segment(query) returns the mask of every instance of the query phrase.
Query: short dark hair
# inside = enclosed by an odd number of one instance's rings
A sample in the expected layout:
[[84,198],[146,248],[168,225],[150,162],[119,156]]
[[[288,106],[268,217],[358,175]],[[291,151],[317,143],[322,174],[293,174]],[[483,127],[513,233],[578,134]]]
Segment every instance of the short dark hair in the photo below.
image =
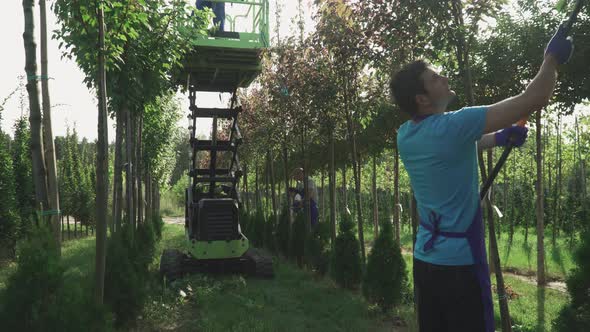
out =
[[390,82],[390,92],[395,101],[402,110],[412,116],[416,115],[417,111],[417,106],[415,98],[416,94],[422,94],[426,93],[421,76],[429,66],[429,64],[423,60],[417,60],[405,65],[405,66],[392,76]]

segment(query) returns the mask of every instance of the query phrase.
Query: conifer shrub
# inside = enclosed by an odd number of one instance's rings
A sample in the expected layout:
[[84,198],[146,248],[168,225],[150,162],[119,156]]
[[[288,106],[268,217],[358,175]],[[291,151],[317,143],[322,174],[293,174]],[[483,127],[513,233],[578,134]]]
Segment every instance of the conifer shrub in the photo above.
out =
[[362,270],[360,254],[360,245],[355,235],[354,230],[355,226],[351,216],[345,213],[341,216],[343,218],[339,224],[339,233],[336,239],[331,257],[330,266],[330,273],[332,278],[339,286],[350,289],[356,289],[361,282]]
[[574,256],[576,267],[572,272],[567,279],[567,284],[568,292],[572,301],[564,307],[553,324],[556,331],[587,331],[590,326],[590,231],[587,230],[583,236],[581,245],[577,250]]
[[156,241],[160,241],[162,237],[162,233],[164,225],[164,222],[161,216],[156,216],[152,218],[152,224],[155,236],[156,236]]
[[152,262],[154,258],[155,254],[155,247],[157,240],[156,235],[153,228],[153,222],[144,221],[144,222],[139,224],[137,230],[137,238],[134,246],[134,250],[133,254],[135,263],[136,263],[138,272],[147,274],[149,266]]
[[328,270],[330,252],[326,234],[329,234],[329,224],[325,222],[320,222],[313,228],[306,238],[305,249],[305,261],[315,272],[322,276],[326,274]]
[[276,238],[278,247],[278,251],[286,257],[290,257],[289,248],[289,209],[287,205],[283,205],[279,218],[279,223],[276,230]]
[[8,151],[8,147],[6,143],[1,130],[0,131],[0,193],[2,193],[2,197],[0,200],[0,260],[14,258],[16,243],[20,221],[20,216],[18,212],[17,203],[15,199],[16,193],[12,159]]
[[402,301],[409,288],[408,283],[408,277],[405,262],[402,255],[400,246],[394,239],[391,223],[387,220],[383,220],[381,224],[381,230],[369,255],[362,288],[363,294],[368,301],[376,304],[385,312]]
[[153,275],[149,271],[149,266],[153,261],[155,253],[156,237],[154,233],[152,223],[147,221],[138,225],[134,240],[130,235],[129,223],[124,223],[120,231],[112,235],[109,239],[107,247],[107,254],[105,276],[105,302],[113,313],[116,327],[121,327],[133,322],[141,310],[147,298]]
[[302,212],[295,214],[295,219],[292,228],[293,234],[291,238],[291,243],[289,251],[292,257],[295,258],[297,263],[299,267],[302,267],[304,256],[306,237],[306,232],[305,225],[306,221],[305,214]]
[[267,219],[264,224],[264,247],[271,252],[276,252],[276,239],[275,235],[276,231],[276,224],[274,216],[271,214]]
[[253,217],[254,219],[251,221],[252,225],[252,229],[249,236],[251,237],[251,242],[256,248],[261,248],[265,245],[264,241],[265,233],[265,215],[261,209],[257,209]]
[[17,268],[14,274],[8,279],[6,288],[0,295],[0,320],[3,330],[10,331],[77,331],[82,327],[88,331],[108,331],[110,327],[110,317],[104,307],[98,307],[95,303],[90,285],[82,285],[74,283],[64,283],[64,273],[66,269],[60,259],[53,236],[47,226],[31,229],[27,238],[19,244],[17,259]]

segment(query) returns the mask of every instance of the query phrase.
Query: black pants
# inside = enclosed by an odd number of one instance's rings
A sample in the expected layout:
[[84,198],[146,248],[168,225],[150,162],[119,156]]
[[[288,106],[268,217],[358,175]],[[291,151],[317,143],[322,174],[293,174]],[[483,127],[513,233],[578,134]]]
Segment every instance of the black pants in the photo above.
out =
[[435,265],[414,259],[414,276],[415,298],[418,309],[419,332],[441,332],[445,331],[454,332],[477,332],[484,331],[484,314],[480,288],[473,266],[451,266]]

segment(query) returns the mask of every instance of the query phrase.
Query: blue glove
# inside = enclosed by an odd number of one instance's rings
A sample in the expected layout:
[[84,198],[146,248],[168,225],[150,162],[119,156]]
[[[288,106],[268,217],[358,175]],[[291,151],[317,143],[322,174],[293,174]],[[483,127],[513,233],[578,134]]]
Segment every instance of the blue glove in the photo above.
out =
[[558,29],[548,44],[545,50],[545,55],[550,54],[554,55],[557,60],[559,64],[564,64],[568,62],[573,52],[574,48],[572,36],[566,38],[564,28],[564,23]]
[[528,133],[528,128],[519,126],[513,126],[496,132],[494,133],[495,138],[496,146],[506,146],[510,144],[516,147],[519,147],[523,145],[527,137]]

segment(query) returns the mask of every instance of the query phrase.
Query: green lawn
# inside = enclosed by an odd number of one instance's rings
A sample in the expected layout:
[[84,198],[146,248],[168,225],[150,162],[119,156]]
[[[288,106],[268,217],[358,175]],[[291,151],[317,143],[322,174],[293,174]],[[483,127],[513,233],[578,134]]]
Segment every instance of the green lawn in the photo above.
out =
[[[164,330],[181,331],[301,331],[415,331],[415,326],[399,327],[401,321],[413,322],[412,306],[405,306],[395,312],[383,314],[378,309],[367,304],[358,293],[340,289],[327,278],[320,278],[310,272],[301,270],[290,263],[276,261],[276,276],[272,281],[237,276],[215,277],[200,275],[193,275],[165,287],[159,282],[152,282],[152,291],[135,327],[124,329],[139,331],[160,331]],[[94,267],[94,237],[64,242],[62,256],[67,267],[64,284],[80,286],[84,292],[91,292]],[[179,248],[184,242],[184,228],[180,225],[164,225],[163,240],[158,245],[157,252],[161,253],[164,248]],[[5,287],[5,281],[16,268],[15,264],[0,267],[0,290]],[[157,272],[160,258],[158,254],[151,267],[153,281]],[[186,293],[186,298],[180,295],[181,290]]]
[[[524,229],[518,229],[515,233],[511,244],[507,233],[503,234],[498,242],[501,262],[505,269],[515,269],[527,274],[535,274],[537,261],[537,238],[534,230],[529,229],[528,241],[525,244],[524,237]],[[546,231],[544,242],[545,246],[545,252],[546,270],[548,278],[553,278],[564,279],[571,269],[575,267],[572,255],[574,250],[565,238],[558,238],[556,242],[556,247],[552,245],[550,232]]]
[[[272,331],[276,330],[371,331],[391,330],[401,318],[408,323],[413,321],[412,307],[406,306],[394,313],[382,314],[364,302],[357,292],[344,291],[335,286],[328,278],[320,278],[289,263],[276,261],[276,279],[264,280],[231,276],[216,278],[199,275],[188,277],[165,288],[154,282],[153,291],[138,321],[137,331],[173,330],[178,331],[202,330],[207,331]],[[534,285],[506,275],[505,282],[519,297],[509,300],[510,310],[514,325],[514,331],[550,331],[552,322],[568,299],[567,294],[549,289],[539,289]],[[92,282],[90,278],[94,269],[94,238],[90,237],[65,242],[62,251],[63,258],[68,268],[65,273],[65,282],[80,285],[85,289],[91,289]],[[502,237],[501,253],[503,262],[517,266],[535,269],[534,247],[530,247],[530,255],[524,248],[523,237],[517,234],[509,251],[506,243]],[[163,240],[158,245],[157,253],[165,248],[180,248],[184,240],[184,231],[182,225],[164,225]],[[551,246],[547,246],[549,266],[558,267],[562,265],[565,272],[573,264],[567,245],[560,241],[557,252],[562,257],[550,256]],[[4,288],[6,280],[16,267],[14,263],[0,267],[0,290]],[[405,255],[410,282],[412,266],[411,255]],[[155,275],[159,262],[159,256],[154,259],[151,269]],[[411,244],[411,237],[404,231],[402,243]],[[496,320],[499,325],[499,313],[495,296]],[[415,326],[398,329],[404,331],[415,331]],[[529,242],[532,246],[535,242],[534,235],[530,234]],[[372,239],[371,232],[366,232],[368,242]],[[182,289],[186,297],[179,295]]]
[[[518,294],[517,298],[509,300],[509,309],[512,319],[514,332],[526,331],[537,332],[552,331],[551,325],[553,320],[558,316],[560,310],[568,301],[568,295],[556,290],[545,288],[538,288],[534,285],[522,280],[509,276],[504,276],[505,287],[509,287]],[[494,303],[497,326],[500,326],[500,320],[497,294],[494,291]],[[495,276],[492,276],[492,283],[495,288]]]
[[[411,307],[406,307],[397,312],[384,315],[370,306],[355,292],[346,291],[339,288],[326,278],[320,278],[291,264],[275,260],[276,277],[272,280],[265,280],[235,276],[217,278],[200,275],[190,276],[174,283],[167,288],[160,287],[146,306],[138,327],[140,331],[159,330],[170,328],[178,330],[227,331],[278,331],[282,330],[297,331],[391,331],[399,317],[412,321]],[[160,248],[172,248],[181,246],[184,236],[182,226],[166,225],[163,238]],[[179,295],[182,290],[187,297]]]
[[[507,232],[503,233],[501,237],[498,241],[501,264],[504,270],[511,270],[516,271],[520,274],[535,276],[536,272],[537,256],[536,244],[537,238],[534,229],[529,229],[528,242],[524,242],[524,229],[516,228],[511,244]],[[557,279],[564,280],[571,269],[575,267],[572,255],[575,248],[570,247],[569,241],[565,238],[558,238],[555,248],[552,244],[550,231],[546,229],[545,240],[545,255],[547,276],[551,279]],[[411,230],[408,226],[402,229],[401,240],[402,246],[410,251],[412,247],[412,241]],[[366,230],[368,242],[373,238],[372,231]],[[489,240],[487,243],[489,249]]]

